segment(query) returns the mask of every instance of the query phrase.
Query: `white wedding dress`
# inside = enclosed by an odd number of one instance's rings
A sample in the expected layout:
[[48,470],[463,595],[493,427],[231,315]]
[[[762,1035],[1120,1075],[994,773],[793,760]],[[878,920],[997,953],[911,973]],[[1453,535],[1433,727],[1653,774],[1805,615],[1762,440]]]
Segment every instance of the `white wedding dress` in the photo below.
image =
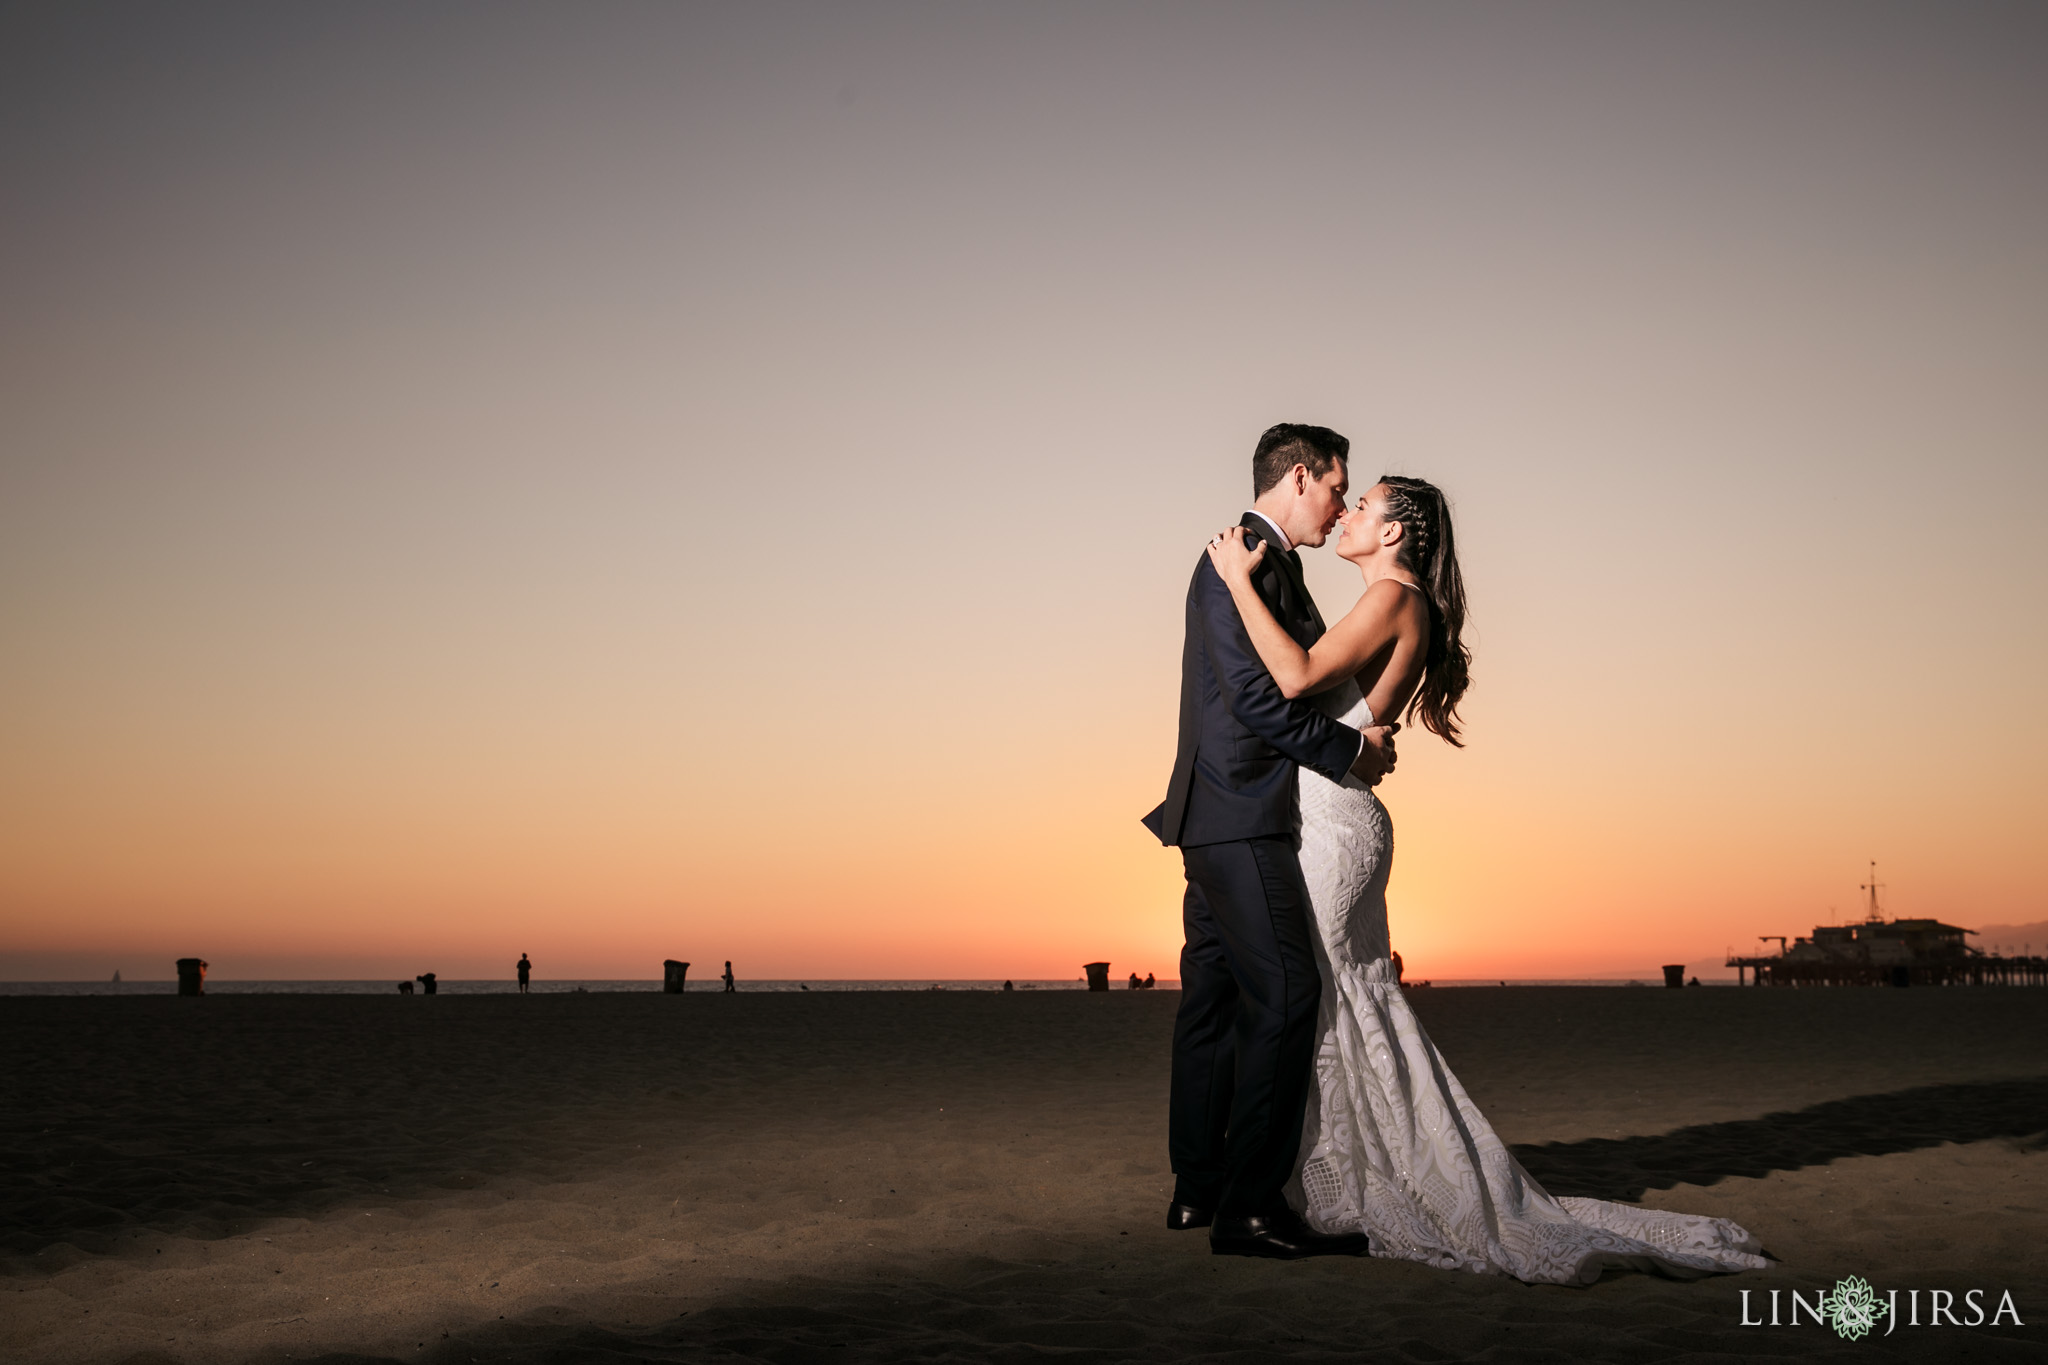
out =
[[[1373,1254],[1543,1283],[1588,1284],[1613,1266],[1683,1277],[1766,1266],[1752,1235],[1727,1220],[1667,1213],[1597,1199],[1549,1196],[1516,1162],[1435,1049],[1405,998],[1391,963],[1386,894],[1392,850],[1391,821],[1373,791],[1351,776],[1340,786],[1304,768],[1299,775],[1301,862],[1317,921],[1322,989],[1315,1090],[1308,1104],[1300,1165],[1287,1197],[1313,1227],[1326,1232],[1364,1231]],[[1317,697],[1322,709],[1347,725],[1368,725],[1371,714],[1354,682]]]

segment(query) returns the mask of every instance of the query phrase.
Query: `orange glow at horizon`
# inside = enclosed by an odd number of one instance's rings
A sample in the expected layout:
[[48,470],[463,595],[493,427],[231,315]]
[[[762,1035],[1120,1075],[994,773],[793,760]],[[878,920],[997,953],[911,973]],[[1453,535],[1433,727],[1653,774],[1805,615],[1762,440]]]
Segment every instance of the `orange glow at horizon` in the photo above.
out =
[[[1393,933],[1411,979],[1638,976],[1675,960],[1711,979],[1726,951],[1858,913],[1855,885],[1875,857],[1894,911],[1978,925],[2048,920],[2038,869],[2048,571],[2048,383],[2048,176],[2032,135],[2048,116],[2026,16],[1643,13],[1620,25],[1520,12],[1108,13],[898,12],[819,12],[805,45],[745,11],[561,12],[479,29],[443,70],[418,14],[311,19],[131,16],[109,37],[58,13],[22,25],[0,125],[10,204],[0,307],[0,979],[157,978],[194,953],[230,977],[506,976],[523,950],[545,978],[654,978],[668,956],[757,978],[1073,978],[1084,961],[1177,977],[1180,867],[1137,823],[1162,794],[1173,751],[1183,589],[1203,539],[1242,511],[1255,436],[1273,420],[1323,421],[1352,437],[1354,487],[1383,470],[1428,476],[1450,491],[1472,607],[1468,750],[1411,731],[1384,795],[1396,827]],[[1307,581],[1333,620],[1356,596],[1355,573],[1326,550],[1306,553]]]

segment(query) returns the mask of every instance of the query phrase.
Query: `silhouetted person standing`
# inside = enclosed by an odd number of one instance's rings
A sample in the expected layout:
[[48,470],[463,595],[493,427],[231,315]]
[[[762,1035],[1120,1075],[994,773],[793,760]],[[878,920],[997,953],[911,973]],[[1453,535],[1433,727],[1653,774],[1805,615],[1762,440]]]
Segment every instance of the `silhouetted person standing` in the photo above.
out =
[[416,980],[421,984],[425,995],[436,995],[437,987],[436,973],[431,972],[417,976]]
[[531,964],[527,954],[522,953],[520,960],[516,965],[516,970],[519,993],[528,993],[531,973]]
[[722,976],[723,986],[723,993],[734,993],[736,989],[734,976],[731,961],[726,961]]

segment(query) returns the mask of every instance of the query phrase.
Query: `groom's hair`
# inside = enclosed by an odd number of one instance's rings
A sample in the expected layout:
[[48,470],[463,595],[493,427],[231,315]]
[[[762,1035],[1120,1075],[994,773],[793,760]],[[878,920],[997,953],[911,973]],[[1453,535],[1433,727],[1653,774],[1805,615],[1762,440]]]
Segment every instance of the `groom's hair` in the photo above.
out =
[[1326,427],[1292,423],[1281,423],[1268,428],[1259,439],[1253,459],[1254,498],[1261,496],[1276,485],[1297,464],[1304,465],[1313,477],[1321,480],[1337,461],[1348,461],[1349,443],[1347,438]]

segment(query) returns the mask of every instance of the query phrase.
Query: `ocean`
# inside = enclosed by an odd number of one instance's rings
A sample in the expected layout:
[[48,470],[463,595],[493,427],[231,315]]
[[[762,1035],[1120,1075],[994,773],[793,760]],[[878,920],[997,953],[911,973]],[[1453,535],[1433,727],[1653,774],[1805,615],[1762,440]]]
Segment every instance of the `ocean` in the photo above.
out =
[[[736,985],[740,993],[782,993],[848,991],[1001,991],[1004,981],[973,979],[849,980],[741,980]],[[208,978],[206,994],[382,995],[398,993],[396,980],[243,980]],[[147,996],[177,993],[175,979],[113,982],[0,982],[0,996]],[[1435,988],[1553,986],[1574,987],[1661,986],[1662,982],[1647,977],[1588,979],[1456,979],[1419,983]],[[661,992],[659,978],[618,980],[536,980],[531,987],[532,994]],[[454,995],[515,994],[517,985],[509,979],[466,980],[438,979],[437,993]],[[1085,991],[1085,979],[1013,981],[1016,990]],[[717,993],[723,988],[719,977],[688,980],[687,993]],[[1178,990],[1178,980],[1159,980],[1157,989]],[[1127,990],[1127,978],[1111,980],[1112,991]],[[1733,981],[1711,981],[1707,985],[1734,985]]]

